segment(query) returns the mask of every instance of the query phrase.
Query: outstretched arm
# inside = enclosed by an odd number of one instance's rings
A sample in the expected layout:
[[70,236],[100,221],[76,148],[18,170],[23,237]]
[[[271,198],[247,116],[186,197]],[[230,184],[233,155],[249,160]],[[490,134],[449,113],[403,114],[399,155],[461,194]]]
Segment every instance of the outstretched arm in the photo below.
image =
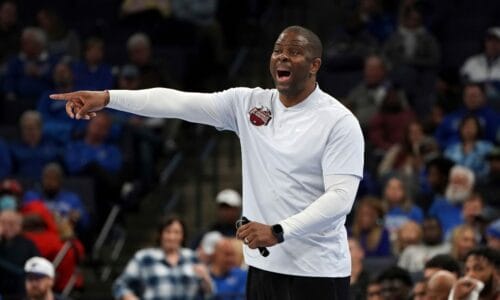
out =
[[219,127],[222,125],[217,117],[213,94],[184,92],[172,89],[164,88],[153,88],[151,89],[139,90],[135,91],[127,90],[114,90],[101,92],[97,91],[80,91],[71,93],[50,95],[51,98],[57,100],[67,100],[66,111],[71,118],[82,119],[89,119],[95,116],[95,112],[107,107],[140,115],[150,117],[158,117],[177,118],[192,122],[200,123]]

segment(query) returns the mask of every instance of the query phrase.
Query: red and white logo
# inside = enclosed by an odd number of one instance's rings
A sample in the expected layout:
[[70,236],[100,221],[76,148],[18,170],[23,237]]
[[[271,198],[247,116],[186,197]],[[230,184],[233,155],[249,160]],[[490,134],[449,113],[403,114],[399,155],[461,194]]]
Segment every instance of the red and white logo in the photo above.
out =
[[267,125],[272,118],[272,114],[269,108],[261,106],[258,107],[255,107],[250,110],[249,113],[250,118],[249,116],[250,121],[253,125],[258,126]]

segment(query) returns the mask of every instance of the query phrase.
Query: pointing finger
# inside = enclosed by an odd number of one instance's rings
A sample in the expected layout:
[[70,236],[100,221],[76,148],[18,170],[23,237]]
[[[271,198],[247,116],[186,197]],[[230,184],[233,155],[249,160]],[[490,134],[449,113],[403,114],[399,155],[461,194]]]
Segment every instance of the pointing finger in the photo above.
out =
[[68,100],[77,96],[77,93],[75,92],[71,93],[67,93],[53,94],[52,93],[49,97],[54,100]]

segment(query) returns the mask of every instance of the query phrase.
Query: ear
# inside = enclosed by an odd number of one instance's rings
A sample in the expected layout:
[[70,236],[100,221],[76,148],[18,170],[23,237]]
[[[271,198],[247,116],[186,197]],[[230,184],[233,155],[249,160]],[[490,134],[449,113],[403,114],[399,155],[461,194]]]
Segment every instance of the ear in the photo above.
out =
[[320,68],[321,64],[321,58],[314,58],[312,61],[310,70],[310,74],[312,75],[316,75]]

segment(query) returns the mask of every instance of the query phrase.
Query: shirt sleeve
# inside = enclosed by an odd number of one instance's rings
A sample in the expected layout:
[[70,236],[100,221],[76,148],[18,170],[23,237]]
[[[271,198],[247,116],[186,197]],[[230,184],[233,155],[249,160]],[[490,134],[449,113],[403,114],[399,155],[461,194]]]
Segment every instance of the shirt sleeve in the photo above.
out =
[[327,175],[324,179],[326,192],[306,208],[302,211],[280,222],[280,224],[283,228],[285,239],[299,237],[314,232],[320,232],[331,227],[334,221],[345,216],[351,211],[360,181],[360,177],[351,175]]
[[215,99],[214,94],[208,93],[198,93],[184,92],[172,89],[162,88],[154,88],[134,91],[126,90],[110,90],[110,102],[107,107],[148,117],[177,118],[192,122],[215,126],[216,127],[223,127],[223,120],[220,120],[215,103]]
[[140,263],[137,254],[130,260],[122,274],[117,278],[113,284],[112,289],[113,297],[116,299],[120,299],[126,294],[130,293],[134,294],[133,290],[132,290],[131,286],[139,281],[140,271]]
[[323,174],[328,175],[340,174],[349,175],[354,175],[360,178],[363,176],[364,152],[364,140],[361,128],[356,118],[352,115],[347,115],[339,120],[332,130],[329,137],[321,162],[322,164]]

